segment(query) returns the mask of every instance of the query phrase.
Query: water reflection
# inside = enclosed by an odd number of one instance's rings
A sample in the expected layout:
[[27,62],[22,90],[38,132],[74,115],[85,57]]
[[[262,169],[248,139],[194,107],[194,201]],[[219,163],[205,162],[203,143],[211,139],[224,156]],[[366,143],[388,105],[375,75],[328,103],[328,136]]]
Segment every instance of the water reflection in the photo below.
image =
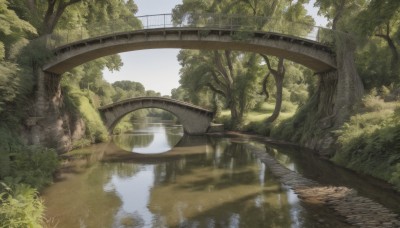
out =
[[134,124],[134,130],[132,134],[125,134],[117,135],[113,136],[114,143],[124,150],[138,153],[147,154],[155,154],[165,152],[171,150],[179,141],[183,135],[183,130],[182,126],[174,125],[170,123],[149,123],[138,123]]
[[[304,222],[306,212],[299,202],[295,194],[281,185],[278,181],[274,179],[263,164],[247,150],[244,144],[234,143],[227,139],[214,139],[201,147],[197,146],[192,147],[197,153],[191,153],[189,145],[184,146],[188,153],[168,159],[159,158],[157,162],[150,164],[133,161],[105,162],[94,165],[85,173],[52,186],[45,191],[44,196],[48,210],[47,217],[53,217],[59,221],[58,227],[301,227]],[[203,148],[202,153],[198,152],[199,148]]]

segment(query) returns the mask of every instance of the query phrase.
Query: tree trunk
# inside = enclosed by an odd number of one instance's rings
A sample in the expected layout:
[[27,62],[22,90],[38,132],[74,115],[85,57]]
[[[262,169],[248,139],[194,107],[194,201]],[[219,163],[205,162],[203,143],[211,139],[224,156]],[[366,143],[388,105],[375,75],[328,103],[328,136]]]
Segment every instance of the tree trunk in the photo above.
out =
[[393,40],[390,36],[390,26],[388,22],[386,25],[386,32],[385,34],[384,34],[379,33],[374,35],[385,40],[390,50],[392,55],[391,62],[391,79],[390,81],[396,80],[399,76],[400,67],[399,65],[399,61],[400,59],[398,51]]
[[279,116],[282,104],[282,103],[283,81],[285,73],[284,60],[284,58],[280,57],[278,61],[278,65],[276,70],[272,69],[268,56],[261,54],[264,59],[270,72],[273,76],[276,84],[276,91],[277,89],[276,96],[276,101],[274,110],[272,115],[265,121],[267,125],[268,124],[274,122]]
[[274,110],[272,114],[266,121],[267,124],[274,122],[279,116],[282,104],[282,100],[283,84],[283,76],[273,74],[275,80],[276,86],[276,91],[277,89],[276,95],[276,99],[275,106]]

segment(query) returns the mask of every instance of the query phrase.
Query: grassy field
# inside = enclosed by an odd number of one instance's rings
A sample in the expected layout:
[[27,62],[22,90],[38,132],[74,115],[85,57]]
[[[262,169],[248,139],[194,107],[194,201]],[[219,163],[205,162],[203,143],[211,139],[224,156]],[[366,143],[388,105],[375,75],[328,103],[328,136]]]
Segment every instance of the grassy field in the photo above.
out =
[[[275,104],[273,103],[264,102],[259,108],[251,111],[245,114],[243,122],[243,126],[242,130],[245,131],[256,133],[264,135],[266,130],[265,124],[265,120],[271,115],[274,109]],[[282,110],[278,118],[275,122],[278,123],[294,115],[295,111],[296,113],[297,106],[289,102],[283,102],[282,106]],[[226,124],[224,125],[229,126],[230,116],[230,110],[225,109],[221,113],[216,120],[216,122],[220,122]]]

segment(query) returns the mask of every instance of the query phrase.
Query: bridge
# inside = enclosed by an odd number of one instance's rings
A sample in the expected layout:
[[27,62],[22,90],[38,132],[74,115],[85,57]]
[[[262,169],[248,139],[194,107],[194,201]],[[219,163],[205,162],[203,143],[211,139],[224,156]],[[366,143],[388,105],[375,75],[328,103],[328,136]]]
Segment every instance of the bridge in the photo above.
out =
[[157,108],[165,110],[175,115],[183,126],[184,132],[190,135],[198,135],[206,133],[214,116],[213,112],[192,104],[180,101],[162,97],[141,97],[137,98],[133,98],[117,102],[101,107],[98,109],[110,133],[122,117],[123,117],[127,114],[136,110],[147,108]]
[[[355,45],[351,42],[344,42],[337,46],[333,46],[334,40],[338,37],[345,40],[351,40],[347,34],[316,26],[265,17],[254,17],[242,15],[202,14],[187,14],[174,19],[172,14],[159,14],[127,19],[113,20],[100,24],[92,24],[83,28],[72,27],[70,31],[63,30],[41,38],[38,42],[44,41],[46,46],[55,54],[41,68],[37,70],[38,78],[36,110],[37,115],[52,117],[51,111],[59,109],[60,91],[60,81],[63,73],[79,65],[103,56],[129,51],[162,48],[175,48],[209,50],[229,50],[246,51],[285,58],[309,68],[319,77],[318,93],[327,93],[318,97],[318,105],[326,106],[325,110],[330,110],[321,115],[323,130],[340,126],[349,115],[352,106],[361,99],[363,92],[362,84],[355,67],[354,58]],[[42,135],[31,140],[48,141],[50,146],[55,142],[59,144],[57,135],[64,135],[55,116],[53,127],[49,128],[47,123],[39,121],[33,128],[34,135]],[[317,136],[318,140],[312,139],[307,147],[324,150],[333,142],[330,131],[326,131],[327,133],[321,136]],[[107,113],[108,128],[112,129],[118,118],[122,117],[124,111],[122,105],[119,111]],[[206,121],[204,121],[203,128],[194,130],[184,123],[187,133],[205,132]]]
[[[332,48],[319,37],[328,37],[329,30],[310,25],[291,22],[287,24],[278,23],[269,18],[202,14],[198,15],[190,15],[189,19],[183,19],[178,23],[173,20],[171,14],[140,16],[140,29],[132,25],[139,22],[120,21],[113,21],[112,26],[106,25],[94,25],[90,27],[100,27],[100,31],[91,33],[74,31],[75,37],[68,34],[53,34],[48,37],[48,44],[53,48],[54,58],[42,67],[45,72],[59,75],[79,65],[104,56],[130,51],[161,48],[171,48],[211,50],[232,50],[253,52],[282,57],[305,66],[317,72],[326,72],[336,69],[336,60]],[[276,26],[281,26],[279,32]]]

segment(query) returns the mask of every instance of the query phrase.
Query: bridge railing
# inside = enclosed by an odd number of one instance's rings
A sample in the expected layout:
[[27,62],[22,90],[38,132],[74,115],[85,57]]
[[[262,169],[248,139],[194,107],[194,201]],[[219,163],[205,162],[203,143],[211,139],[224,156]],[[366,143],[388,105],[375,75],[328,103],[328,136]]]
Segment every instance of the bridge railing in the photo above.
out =
[[[165,28],[186,28],[223,29],[248,32],[270,32],[284,34],[302,38],[325,44],[330,44],[333,40],[333,34],[332,30],[310,24],[290,21],[282,19],[263,17],[236,15],[210,14],[205,13],[203,14],[186,14],[178,17],[171,14],[164,14],[150,15],[118,19],[100,23],[94,23],[81,27],[72,27],[67,30],[57,31],[47,37],[47,46],[51,48],[55,48],[77,41],[106,35],[146,29]],[[245,36],[250,34],[243,33],[242,35]]]

